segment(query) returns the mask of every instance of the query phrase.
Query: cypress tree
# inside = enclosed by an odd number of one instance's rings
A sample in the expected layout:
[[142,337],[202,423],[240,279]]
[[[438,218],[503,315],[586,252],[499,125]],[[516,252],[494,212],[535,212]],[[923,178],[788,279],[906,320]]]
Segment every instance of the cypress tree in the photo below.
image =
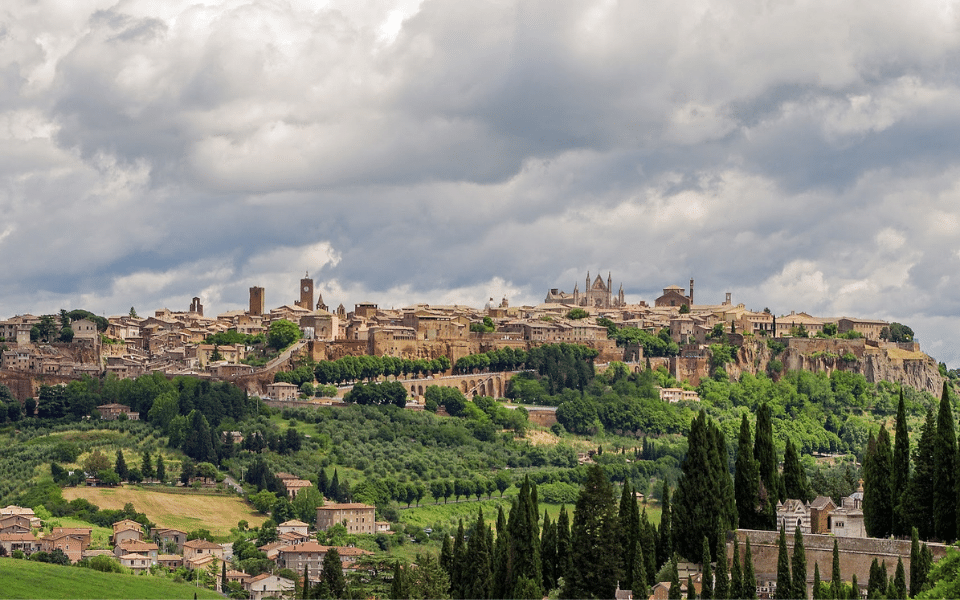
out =
[[920,573],[921,563],[922,559],[921,555],[918,531],[917,527],[912,527],[911,547],[910,588],[910,597],[915,597],[921,590],[923,582]]
[[321,495],[326,496],[328,489],[329,483],[325,468],[321,468],[318,477],[318,483],[317,488]]
[[328,497],[332,500],[336,502],[340,502],[341,498],[340,486],[337,467],[335,468],[333,477],[328,487],[329,496]]
[[729,592],[729,599],[741,599],[745,597],[743,591],[743,578],[737,537],[734,537],[733,544],[733,551]]
[[753,446],[750,429],[746,414],[744,412],[741,422],[735,466],[735,486],[736,502],[740,527],[747,529],[759,529],[761,523],[759,514],[761,511],[759,470],[757,462],[753,455]]
[[149,450],[144,450],[142,454],[141,467],[141,473],[144,479],[148,480],[154,478],[154,470],[152,464],[151,454],[150,454]]
[[875,442],[871,433],[863,468],[864,482],[864,496],[863,503],[864,523],[869,536],[881,538],[888,537],[891,531],[893,515],[892,492],[890,485],[892,477],[892,456],[889,435],[882,425]]
[[[499,599],[508,598],[512,591],[509,587],[510,575],[510,552],[509,535],[505,516],[501,505],[498,509],[496,529],[497,534],[494,546],[493,565],[493,573],[491,598]],[[561,518],[564,516],[561,508]]]
[[409,597],[409,592],[407,586],[404,585],[405,573],[399,560],[395,562],[393,574],[393,578],[390,595],[391,600],[404,600]]
[[[721,508],[720,517],[722,530],[730,529],[734,530],[738,528],[738,516],[733,482],[729,467],[729,459],[725,437],[719,426],[715,422],[710,422],[710,430],[713,440],[711,448],[711,454],[714,470],[714,479],[717,483],[718,498]],[[715,541],[711,539],[711,544]]]
[[681,588],[679,580],[678,566],[677,564],[676,557],[674,557],[671,563],[671,573],[670,588],[668,592],[668,600],[680,600],[682,597]]
[[621,557],[622,561],[621,570],[622,575],[621,584],[624,589],[632,589],[633,581],[633,566],[638,544],[638,533],[639,521],[636,507],[637,503],[629,482],[625,480],[622,490],[618,513],[618,530],[622,552]]
[[[310,599],[310,586],[308,576],[308,566],[304,565],[303,582],[302,587],[301,598],[306,599]],[[225,591],[226,573],[226,564],[225,561],[223,565],[222,582],[222,591]]]
[[687,586],[687,600],[696,600],[697,596],[692,575],[688,575]]
[[867,590],[867,600],[879,599],[883,597],[887,587],[886,574],[885,569],[882,569],[876,558],[874,558],[871,564],[870,569]]
[[342,568],[342,564],[339,553],[335,547],[331,547],[325,554],[322,567],[323,579],[334,598],[344,598],[346,590],[346,582]]
[[555,569],[557,554],[557,529],[555,525],[551,523],[546,509],[543,518],[543,525],[541,535],[541,558],[543,582],[543,587],[545,591],[550,591],[556,587],[556,578]]
[[641,597],[646,597],[648,585],[647,584],[646,563],[642,547],[638,547],[634,562],[633,571],[633,579],[634,583],[632,588],[634,596]]
[[464,579],[464,594],[465,598],[481,599],[489,597],[491,589],[491,544],[492,534],[484,522],[482,508],[478,513],[478,517],[468,544],[466,556],[468,563],[465,571],[462,575]]
[[793,598],[806,598],[806,579],[807,565],[803,535],[798,525],[795,530],[793,553],[791,561],[793,582]]
[[902,503],[908,514],[910,523],[917,528],[920,539],[930,539],[933,535],[933,509],[934,463],[933,456],[934,440],[936,436],[936,420],[932,410],[928,410],[924,424],[921,429],[921,434],[913,454],[913,462],[914,468],[909,480],[908,488]]
[[824,600],[821,588],[821,578],[818,563],[815,563],[814,580],[812,596],[812,600]]
[[512,598],[523,598],[529,593],[542,598],[542,581],[538,516],[533,510],[529,478],[525,478],[518,496],[511,509],[507,527],[509,532],[510,580]]
[[586,479],[578,496],[571,533],[571,567],[562,592],[564,598],[585,598],[589,597],[608,598],[613,597],[619,579],[620,561],[616,529],[618,525],[612,487],[601,465],[593,464],[588,469]]
[[717,600],[725,600],[731,597],[730,592],[730,580],[728,576],[728,569],[726,553],[725,536],[718,535],[716,551],[716,564],[713,591],[713,597]]
[[787,498],[798,499],[804,502],[808,502],[811,496],[805,470],[800,462],[797,450],[792,440],[788,439],[786,443],[783,472],[784,485]]
[[129,470],[126,464],[122,450],[117,450],[115,466],[114,470],[120,478],[121,482],[127,480],[129,474]]
[[853,573],[851,580],[850,593],[849,598],[852,600],[860,600],[859,584],[858,583],[856,573]]
[[452,580],[454,568],[454,553],[453,544],[451,536],[446,535],[443,540],[439,559],[439,563],[442,569],[447,573],[448,581]]
[[743,599],[748,600],[757,600],[756,585],[756,580],[752,558],[750,539],[748,535],[746,539],[743,571],[742,574],[743,579],[742,584]]
[[842,598],[843,585],[840,570],[840,565],[838,545],[838,542],[835,538],[834,543],[832,562],[831,595],[832,598],[837,599]]
[[888,594],[888,597],[893,599],[904,600],[907,598],[907,590],[904,565],[903,567],[902,557],[898,557],[898,563],[892,583],[892,594]]
[[166,477],[165,464],[163,460],[163,456],[158,452],[157,458],[156,471],[156,476],[157,480],[161,483],[166,483]]
[[941,541],[948,542],[956,537],[956,484],[955,469],[957,447],[947,382],[945,381],[938,414],[933,456],[934,460],[933,485],[933,514],[934,536]]
[[713,578],[711,570],[711,560],[710,543],[709,538],[703,537],[702,560],[702,584],[700,597],[704,600],[710,600],[713,596]]
[[640,519],[640,544],[645,564],[645,572],[647,576],[645,584],[648,586],[655,584],[655,579],[657,571],[657,540],[656,529],[654,525],[650,523],[644,506]]
[[909,518],[904,502],[909,484],[910,466],[910,449],[904,402],[903,391],[901,386],[899,398],[895,434],[893,457],[891,487],[893,509],[892,532],[895,536],[904,537],[910,529]]
[[657,566],[660,567],[671,559],[673,554],[672,512],[670,497],[670,490],[665,478],[662,487],[662,492],[661,501],[662,511],[658,539],[658,562]]
[[453,556],[449,573],[452,598],[464,598],[464,577],[466,569],[466,548],[464,527],[462,518],[460,518],[458,527],[453,546]]
[[768,494],[774,498],[773,504],[776,505],[776,499],[783,500],[779,495],[779,485],[777,469],[777,456],[773,440],[771,409],[764,401],[757,410],[757,418],[754,448],[754,457],[757,461],[760,479]]
[[562,504],[556,525],[556,558],[554,574],[557,581],[562,577],[566,578],[570,570],[570,562],[572,558],[571,551],[571,545],[569,521],[569,517],[564,504]]
[[784,527],[781,526],[778,542],[777,579],[777,585],[775,593],[775,599],[780,600],[790,600],[793,596],[793,591],[789,560]]

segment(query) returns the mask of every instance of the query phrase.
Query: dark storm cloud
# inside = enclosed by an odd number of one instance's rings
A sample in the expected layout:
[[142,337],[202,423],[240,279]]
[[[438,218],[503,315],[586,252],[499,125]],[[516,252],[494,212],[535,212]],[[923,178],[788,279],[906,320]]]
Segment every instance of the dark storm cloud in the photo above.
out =
[[960,363],[957,335],[960,212],[958,27],[952,4],[879,2],[867,7],[826,2],[771,3],[715,0],[703,3],[629,2],[364,2],[228,1],[213,5],[95,1],[73,4],[16,2],[0,12],[0,241],[5,260],[0,304],[10,313],[83,306],[101,313],[183,307],[199,294],[211,313],[244,305],[248,286],[265,285],[268,305],[290,302],[304,270],[316,277],[328,305],[372,300],[391,307],[417,301],[481,304],[490,296],[510,295],[511,303],[538,303],[551,286],[571,290],[590,271],[623,283],[629,300],[652,299],[663,286],[697,280],[697,300],[716,302],[728,291],[750,307],[879,317],[908,322],[941,358]]

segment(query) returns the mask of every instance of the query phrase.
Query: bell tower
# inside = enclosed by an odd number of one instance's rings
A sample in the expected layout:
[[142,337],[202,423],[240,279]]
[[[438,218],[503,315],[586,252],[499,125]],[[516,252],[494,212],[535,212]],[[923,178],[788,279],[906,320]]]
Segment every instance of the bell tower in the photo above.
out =
[[310,278],[308,273],[306,273],[305,278],[301,279],[300,286],[300,301],[297,305],[308,310],[313,310],[314,304],[313,300],[314,298],[314,281]]

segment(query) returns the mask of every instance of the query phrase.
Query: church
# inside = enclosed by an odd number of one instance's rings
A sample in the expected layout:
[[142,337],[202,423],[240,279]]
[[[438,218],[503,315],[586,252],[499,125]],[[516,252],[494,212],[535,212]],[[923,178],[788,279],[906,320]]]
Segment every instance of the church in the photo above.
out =
[[625,306],[623,287],[621,283],[617,296],[614,298],[612,291],[612,278],[609,272],[606,284],[598,273],[592,284],[588,271],[586,276],[584,292],[580,292],[578,284],[575,284],[573,293],[569,294],[554,288],[549,291],[545,299],[544,303],[557,303],[574,307],[607,308],[613,308]]

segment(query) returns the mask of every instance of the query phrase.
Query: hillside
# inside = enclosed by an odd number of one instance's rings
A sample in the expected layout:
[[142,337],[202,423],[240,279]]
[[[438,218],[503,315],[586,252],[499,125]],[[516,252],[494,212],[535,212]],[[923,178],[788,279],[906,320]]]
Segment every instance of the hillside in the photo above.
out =
[[129,502],[159,526],[179,529],[187,532],[200,528],[208,529],[214,536],[227,536],[240,520],[245,520],[253,527],[258,527],[266,518],[237,496],[205,495],[190,493],[171,493],[132,486],[125,486],[118,488],[68,487],[63,490],[64,500],[83,498],[103,509],[121,509]]
[[147,575],[141,576],[103,573],[89,569],[54,565],[24,560],[0,558],[0,597],[14,599],[65,599],[69,598],[84,599],[116,599],[139,598],[147,599],[182,598],[223,598],[218,592],[182,583],[176,583],[171,580]]

